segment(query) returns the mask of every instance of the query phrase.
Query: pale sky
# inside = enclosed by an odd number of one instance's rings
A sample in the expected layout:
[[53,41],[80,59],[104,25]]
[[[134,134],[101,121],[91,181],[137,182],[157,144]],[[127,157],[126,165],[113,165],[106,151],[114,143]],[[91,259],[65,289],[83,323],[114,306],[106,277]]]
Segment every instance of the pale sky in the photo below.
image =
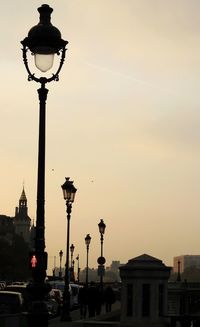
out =
[[[50,82],[47,102],[46,141],[46,234],[46,249],[49,255],[49,272],[53,271],[54,255],[59,266],[59,251],[66,253],[66,209],[61,187],[68,175],[73,181],[77,191],[71,219],[70,243],[75,244],[75,255],[80,254],[80,266],[84,269],[86,262],[86,250],[84,238],[89,233],[92,237],[89,255],[89,266],[96,268],[100,250],[100,237],[97,226],[101,218],[106,224],[104,243],[104,252],[107,266],[114,260],[119,260],[123,263],[136,256],[145,253],[160,258],[166,265],[172,265],[174,256],[185,254],[199,254],[200,206],[200,68],[200,0],[52,0],[47,2],[54,10],[52,14],[52,23],[61,30],[62,38],[69,41],[66,60],[60,75],[60,82]],[[1,88],[0,104],[1,112],[0,144],[1,170],[0,213],[13,216],[24,184],[27,197],[30,217],[35,220],[36,202],[38,127],[38,100],[37,91],[39,84],[27,81],[27,75],[22,59],[20,41],[26,37],[30,28],[38,23],[39,16],[37,9],[43,2],[36,0],[1,1],[0,28],[2,33],[0,58]],[[35,67],[34,72],[41,76]]]

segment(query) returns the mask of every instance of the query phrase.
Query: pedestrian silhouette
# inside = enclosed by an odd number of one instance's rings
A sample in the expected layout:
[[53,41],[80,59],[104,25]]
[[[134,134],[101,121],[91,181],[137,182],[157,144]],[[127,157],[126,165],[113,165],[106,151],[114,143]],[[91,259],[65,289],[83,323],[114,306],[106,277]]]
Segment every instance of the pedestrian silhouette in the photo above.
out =
[[88,301],[87,296],[87,288],[85,285],[79,289],[78,302],[79,300],[80,310],[80,317],[81,319],[86,318],[87,310],[87,305]]
[[89,317],[94,317],[96,313],[97,308],[100,300],[100,293],[94,282],[91,282],[89,287],[88,288],[87,294],[88,304],[88,309]]
[[113,290],[111,287],[112,286],[107,286],[107,287],[104,292],[104,299],[106,308],[106,312],[110,312],[112,308],[112,304],[114,304],[115,300],[116,300],[114,291]]

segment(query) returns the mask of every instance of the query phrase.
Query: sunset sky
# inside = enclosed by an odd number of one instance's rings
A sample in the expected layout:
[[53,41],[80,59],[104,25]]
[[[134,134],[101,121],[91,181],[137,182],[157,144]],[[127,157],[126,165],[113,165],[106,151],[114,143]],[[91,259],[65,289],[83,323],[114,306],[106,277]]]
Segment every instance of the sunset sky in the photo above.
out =
[[[84,269],[86,262],[86,249],[84,238],[89,233],[92,237],[89,255],[89,266],[96,268],[100,250],[100,237],[97,225],[102,218],[106,224],[104,243],[104,254],[108,266],[114,259],[124,263],[135,256],[146,253],[162,260],[166,265],[172,265],[174,256],[185,254],[200,254],[200,87],[200,0],[48,0],[48,4],[53,8],[52,23],[61,30],[62,38],[69,41],[66,59],[58,82],[51,82],[48,86],[46,133],[46,199],[45,203],[46,239],[46,249],[49,255],[49,272],[53,271],[54,255],[59,266],[59,251],[66,253],[66,209],[61,187],[66,177],[70,177],[78,190],[72,211],[70,240],[75,246],[75,255],[80,254],[80,266]],[[38,23],[39,17],[37,9],[43,2],[36,0],[8,0],[1,3],[0,23],[1,35],[0,69],[1,81],[0,112],[1,116],[0,141],[1,172],[0,213],[13,217],[24,183],[31,220],[36,218],[36,199],[38,132],[38,83],[27,81],[27,73],[23,64],[20,41],[26,37],[30,28]],[[35,67],[34,72],[41,76]]]

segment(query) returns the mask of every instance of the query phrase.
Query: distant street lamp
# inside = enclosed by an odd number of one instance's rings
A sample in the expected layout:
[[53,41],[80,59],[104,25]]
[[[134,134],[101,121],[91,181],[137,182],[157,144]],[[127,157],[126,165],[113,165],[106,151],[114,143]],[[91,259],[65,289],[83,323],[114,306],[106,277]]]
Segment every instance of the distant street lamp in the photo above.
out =
[[75,247],[72,243],[70,247],[71,256],[71,260],[70,275],[70,281],[74,281],[74,271],[73,256]]
[[59,253],[60,261],[60,265],[59,278],[62,278],[62,262],[63,252],[61,249]]
[[74,187],[73,182],[68,179],[70,178],[66,178],[66,180],[62,187],[64,199],[66,200],[67,224],[67,233],[66,252],[66,256],[65,277],[65,283],[63,297],[63,306],[61,316],[61,321],[69,321],[71,320],[70,313],[70,300],[69,279],[69,252],[70,232],[70,220],[71,216],[72,204],[74,202],[75,196],[77,189]]
[[[51,288],[45,283],[47,264],[47,252],[45,252],[45,216],[44,212],[45,192],[45,136],[46,102],[48,91],[46,88],[46,83],[59,80],[59,74],[64,62],[67,42],[62,39],[60,31],[51,24],[51,14],[54,10],[48,5],[45,4],[37,9],[41,17],[39,23],[30,29],[27,36],[21,43],[22,45],[23,59],[25,67],[28,73],[28,81],[34,81],[40,83],[40,88],[38,89],[39,101],[39,135],[38,158],[37,194],[36,230],[34,252],[30,254],[30,262],[35,262],[32,266],[32,271],[33,283],[28,286],[32,300],[29,313],[29,326],[37,326],[41,325],[44,327],[48,326],[48,313],[45,302],[45,297]],[[53,65],[54,54],[60,55],[60,63],[55,73],[50,77],[37,77],[30,71],[27,53],[29,52],[34,55],[35,65],[41,72],[46,73]]]
[[75,247],[72,243],[70,247],[71,257],[71,269],[73,266],[73,255]]
[[53,277],[55,277],[55,273],[56,261],[56,256],[54,256],[54,268],[52,269]]
[[88,263],[89,251],[89,247],[91,240],[90,234],[87,234],[85,238],[86,249],[87,253],[86,260],[86,287],[88,287]]
[[105,271],[104,265],[106,261],[103,255],[103,239],[104,241],[103,234],[104,236],[106,226],[103,220],[104,219],[100,219],[100,223],[98,225],[100,235],[101,247],[101,255],[98,259],[99,266],[98,269],[99,267],[100,283],[100,288],[102,292],[103,290],[103,281],[104,269]]
[[79,261],[79,253],[76,258],[77,262],[77,283],[79,283],[79,276],[80,272]]

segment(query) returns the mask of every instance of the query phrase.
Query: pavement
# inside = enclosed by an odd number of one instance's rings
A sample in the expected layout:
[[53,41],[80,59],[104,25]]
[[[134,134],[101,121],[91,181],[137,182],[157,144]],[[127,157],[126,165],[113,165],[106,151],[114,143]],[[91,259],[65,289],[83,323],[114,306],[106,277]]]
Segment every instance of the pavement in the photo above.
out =
[[100,315],[93,318],[90,318],[80,319],[80,311],[79,309],[71,311],[71,321],[60,321],[60,317],[57,317],[49,321],[49,326],[52,327],[83,327],[89,326],[91,327],[96,326],[100,326],[104,327],[111,326],[109,327],[119,326],[119,321],[114,321],[113,317],[119,316],[120,315],[120,311],[121,303],[117,300],[112,307],[112,311],[108,313],[105,312],[105,308],[103,305],[102,310],[102,311]]

